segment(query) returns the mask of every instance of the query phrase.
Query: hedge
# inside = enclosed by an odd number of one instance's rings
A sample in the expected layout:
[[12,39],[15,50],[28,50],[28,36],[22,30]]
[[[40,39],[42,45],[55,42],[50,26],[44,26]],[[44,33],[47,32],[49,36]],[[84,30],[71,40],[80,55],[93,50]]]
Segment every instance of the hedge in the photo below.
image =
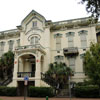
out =
[[16,96],[17,94],[17,88],[16,87],[12,87],[0,86],[0,96]]
[[74,91],[75,95],[74,93],[75,97],[89,98],[94,98],[99,97],[99,87],[95,85],[88,85],[86,86],[76,86],[74,89]]
[[47,97],[45,96],[53,97],[54,95],[53,88],[47,87],[36,87],[30,86],[28,91],[28,95],[31,97]]

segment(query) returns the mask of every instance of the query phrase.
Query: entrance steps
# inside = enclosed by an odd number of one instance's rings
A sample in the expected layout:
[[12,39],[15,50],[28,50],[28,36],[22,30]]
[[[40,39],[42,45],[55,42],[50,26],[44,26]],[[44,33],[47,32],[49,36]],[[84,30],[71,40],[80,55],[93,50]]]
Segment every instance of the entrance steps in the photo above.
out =
[[69,97],[69,90],[67,89],[62,89],[58,90],[58,92],[56,96],[57,97]]

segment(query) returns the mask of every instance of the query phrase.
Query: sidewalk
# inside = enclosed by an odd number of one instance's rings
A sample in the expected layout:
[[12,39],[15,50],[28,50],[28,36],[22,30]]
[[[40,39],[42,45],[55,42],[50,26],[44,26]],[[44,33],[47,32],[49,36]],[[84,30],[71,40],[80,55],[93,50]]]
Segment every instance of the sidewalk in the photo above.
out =
[[[24,97],[10,97],[0,96],[0,100],[24,100]],[[100,100],[100,98],[88,98],[90,99],[84,98],[72,98],[71,100],[96,100]],[[69,98],[49,98],[48,100],[70,100]],[[26,100],[46,100],[45,98],[31,98],[27,97]]]

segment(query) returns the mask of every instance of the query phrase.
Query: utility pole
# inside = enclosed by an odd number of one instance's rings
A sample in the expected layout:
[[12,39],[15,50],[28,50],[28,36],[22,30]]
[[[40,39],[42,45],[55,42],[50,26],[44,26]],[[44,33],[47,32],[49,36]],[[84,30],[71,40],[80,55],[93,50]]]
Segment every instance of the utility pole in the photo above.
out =
[[70,78],[70,74],[69,77],[69,96],[70,100],[71,100],[71,89]]

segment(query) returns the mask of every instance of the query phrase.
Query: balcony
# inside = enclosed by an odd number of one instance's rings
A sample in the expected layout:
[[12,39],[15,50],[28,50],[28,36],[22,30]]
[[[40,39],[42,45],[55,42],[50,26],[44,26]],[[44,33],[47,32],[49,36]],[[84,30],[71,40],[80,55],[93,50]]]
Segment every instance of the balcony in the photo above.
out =
[[36,45],[31,45],[19,46],[15,48],[15,50],[19,50],[30,49],[44,49],[44,47],[43,47],[39,44],[34,44]]
[[78,48],[76,47],[67,47],[69,48],[64,48],[63,51],[64,55],[67,56],[73,56],[78,55],[79,51],[78,53]]
[[43,50],[46,49],[40,44],[36,44],[34,45],[27,45],[15,47],[15,51],[17,52],[24,51],[29,51],[38,50],[45,54],[47,53]]
[[17,72],[17,76],[18,78],[22,78],[26,76],[31,77],[35,77],[35,72]]

